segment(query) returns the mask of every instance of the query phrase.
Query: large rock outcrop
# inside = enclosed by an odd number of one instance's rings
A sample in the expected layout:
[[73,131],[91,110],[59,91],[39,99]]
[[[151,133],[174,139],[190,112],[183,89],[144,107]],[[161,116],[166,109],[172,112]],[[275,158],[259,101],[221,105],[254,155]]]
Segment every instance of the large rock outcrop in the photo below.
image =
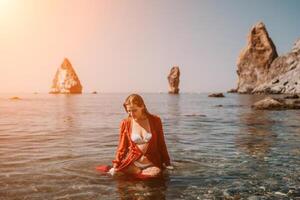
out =
[[270,38],[265,26],[261,21],[254,26],[252,28],[248,36],[248,43],[246,47],[242,50],[239,56],[237,63],[238,68],[237,72],[238,76],[238,84],[237,91],[240,93],[251,93],[254,88],[265,82],[269,67],[273,61],[278,55],[275,46]]
[[58,69],[53,80],[53,83],[51,88],[50,93],[55,94],[60,94],[58,93],[67,94],[78,94],[82,93],[82,86],[78,77],[76,73],[71,64],[67,58],[65,58],[63,62],[59,68]]
[[180,75],[180,71],[178,66],[173,66],[175,67],[172,67],[169,76],[168,74],[169,89],[169,93],[174,94],[178,94],[179,92]]
[[268,73],[266,79],[265,83],[258,86],[253,90],[253,93],[262,93],[281,94],[286,93],[293,94],[300,93],[300,38],[294,45],[294,46],[290,52],[275,59],[271,65]]

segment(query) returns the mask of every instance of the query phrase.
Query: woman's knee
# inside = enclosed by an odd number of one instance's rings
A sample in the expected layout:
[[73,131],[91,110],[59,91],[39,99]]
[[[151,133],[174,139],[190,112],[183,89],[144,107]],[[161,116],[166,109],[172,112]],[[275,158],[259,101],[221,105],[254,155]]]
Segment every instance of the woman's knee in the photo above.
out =
[[142,169],[142,174],[145,175],[156,176],[160,174],[161,173],[161,169],[157,167],[150,167],[148,168],[147,168],[143,170]]
[[132,164],[130,165],[126,168],[125,173],[132,174],[138,174],[142,172],[142,170],[134,165],[135,164]]

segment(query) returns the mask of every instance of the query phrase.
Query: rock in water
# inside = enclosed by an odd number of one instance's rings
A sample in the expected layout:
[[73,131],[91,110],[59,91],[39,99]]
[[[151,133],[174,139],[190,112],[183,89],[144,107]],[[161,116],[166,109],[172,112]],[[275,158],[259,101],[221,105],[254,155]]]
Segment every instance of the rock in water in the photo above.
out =
[[20,100],[22,99],[16,96],[14,96],[9,99],[11,100]]
[[208,97],[226,97],[222,94],[224,93],[211,93],[213,94],[209,94]]
[[293,100],[282,99],[276,98],[267,97],[264,99],[259,101],[252,105],[253,110],[254,109],[261,110],[281,110],[296,109],[300,109],[300,102]]
[[229,90],[228,89],[227,93],[237,93],[237,89],[234,88]]
[[268,97],[264,99],[259,101],[252,105],[252,108],[259,110],[279,110],[284,108],[284,103],[278,100],[279,99],[274,99],[270,97]]
[[78,77],[76,73],[71,64],[67,58],[65,58],[62,64],[58,69],[55,76],[53,80],[53,83],[50,92],[52,94],[60,94],[58,93],[65,94],[81,94],[82,92],[82,86]]
[[237,91],[240,93],[251,93],[254,88],[261,84],[265,82],[269,67],[274,59],[278,56],[276,48],[267,31],[264,23],[260,22],[253,26],[248,36],[248,43],[246,47],[242,50],[239,56],[237,63],[238,68],[237,72],[238,76],[238,86]]
[[180,78],[179,80],[180,75],[180,71],[178,66],[173,66],[175,67],[172,67],[169,76],[168,74],[169,89],[169,93],[174,94],[178,94],[179,92],[179,86]]
[[274,60],[270,67],[265,83],[258,86],[253,90],[253,93],[261,93],[282,94],[284,93],[289,94],[293,94],[300,93],[300,38],[294,45],[291,51],[284,55],[280,56]]

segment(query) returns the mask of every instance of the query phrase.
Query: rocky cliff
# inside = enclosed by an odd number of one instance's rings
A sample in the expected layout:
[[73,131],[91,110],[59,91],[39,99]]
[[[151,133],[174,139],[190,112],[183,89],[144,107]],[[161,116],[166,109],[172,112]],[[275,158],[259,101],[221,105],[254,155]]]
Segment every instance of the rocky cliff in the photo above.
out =
[[51,88],[50,93],[55,94],[60,94],[58,93],[67,94],[78,94],[82,93],[82,86],[78,77],[70,62],[66,57],[63,62],[59,68],[58,69],[53,80],[53,83]]
[[295,43],[291,51],[283,55],[278,57],[275,46],[269,36],[265,26],[262,22],[258,22],[251,30],[248,37],[248,43],[245,49],[242,50],[238,58],[237,65],[238,82],[237,91],[239,93],[260,93],[283,94],[285,93],[292,94],[300,93],[300,39]]
[[247,45],[241,52],[238,58],[237,64],[238,68],[237,72],[238,76],[238,83],[237,92],[242,93],[251,93],[254,88],[265,82],[269,67],[273,61],[278,55],[277,54],[276,48],[267,31],[265,26],[261,21],[254,26],[252,28],[248,36],[248,40]]
[[265,83],[258,86],[251,92],[255,93],[265,93],[280,94],[284,93],[293,94],[300,93],[300,38],[294,45],[291,51],[277,58],[273,61],[267,74]]

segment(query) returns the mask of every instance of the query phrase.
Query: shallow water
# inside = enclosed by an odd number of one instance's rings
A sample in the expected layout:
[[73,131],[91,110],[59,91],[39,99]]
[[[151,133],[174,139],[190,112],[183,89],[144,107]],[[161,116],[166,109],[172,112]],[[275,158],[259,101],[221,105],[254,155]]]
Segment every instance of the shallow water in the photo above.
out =
[[140,181],[127,179],[117,179],[99,174],[94,168],[100,164],[111,164],[117,146],[120,121],[126,116],[121,104],[128,94],[106,94],[60,95],[38,94],[20,94],[21,100],[9,100],[10,95],[0,95],[0,199],[173,199],[248,199],[296,199],[300,197],[300,111],[295,110],[283,111],[255,111],[250,108],[252,103],[264,97],[246,95],[226,94],[226,98],[208,98],[206,94],[182,94],[178,95],[158,94],[142,94],[150,112],[158,115],[162,118],[167,145],[174,169],[161,180]]

